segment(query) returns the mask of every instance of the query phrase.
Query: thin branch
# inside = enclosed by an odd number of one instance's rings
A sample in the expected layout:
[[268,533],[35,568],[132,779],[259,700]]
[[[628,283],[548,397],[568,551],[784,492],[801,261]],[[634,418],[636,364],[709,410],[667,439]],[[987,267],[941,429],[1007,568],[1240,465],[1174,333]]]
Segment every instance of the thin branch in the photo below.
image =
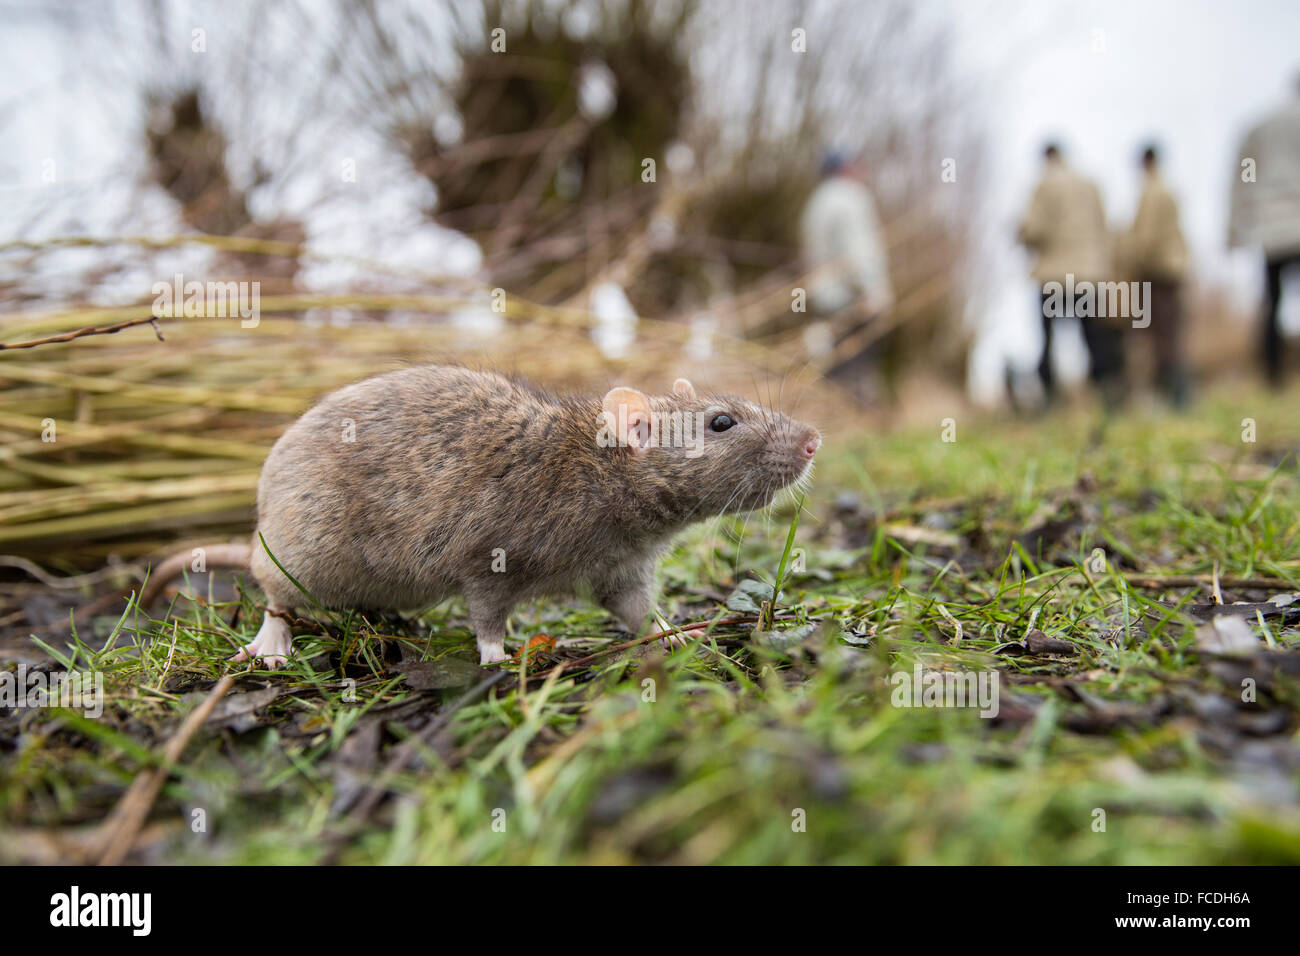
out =
[[228,673],[212,689],[203,702],[190,713],[166,745],[161,765],[137,776],[110,816],[103,824],[101,840],[104,849],[99,861],[100,865],[110,866],[119,864],[130,851],[163,785],[191,739],[218,703],[234,685],[234,676]]
[[1180,575],[1160,576],[1136,573],[1127,573],[1122,576],[1128,583],[1139,587],[1152,589],[1188,587],[1207,587],[1214,589],[1216,583],[1222,587],[1268,590],[1294,590],[1295,584],[1285,579],[1270,577],[1240,577],[1207,575]]
[[101,326],[90,326],[48,337],[9,344],[0,343],[0,350],[14,350],[30,348],[44,345],[62,343],[87,336],[113,334],[127,328],[148,324],[152,325],[159,341],[165,341],[155,317],[150,316],[128,320],[114,324]]

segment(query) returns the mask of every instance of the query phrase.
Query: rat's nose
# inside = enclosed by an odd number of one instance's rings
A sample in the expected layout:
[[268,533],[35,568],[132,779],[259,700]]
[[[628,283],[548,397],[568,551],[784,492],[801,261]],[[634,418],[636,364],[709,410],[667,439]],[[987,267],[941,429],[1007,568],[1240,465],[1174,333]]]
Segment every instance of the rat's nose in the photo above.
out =
[[814,429],[811,429],[805,434],[802,445],[802,450],[805,457],[811,460],[821,445],[822,441],[820,434]]

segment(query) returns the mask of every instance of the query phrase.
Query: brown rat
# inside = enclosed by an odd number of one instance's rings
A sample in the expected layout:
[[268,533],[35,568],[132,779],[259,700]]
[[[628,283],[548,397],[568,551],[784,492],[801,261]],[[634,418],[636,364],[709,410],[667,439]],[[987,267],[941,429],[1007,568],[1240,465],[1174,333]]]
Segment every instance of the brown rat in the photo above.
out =
[[[424,365],[382,375],[333,392],[301,417],[276,441],[262,470],[258,491],[258,525],[250,552],[221,551],[214,563],[229,565],[245,559],[267,596],[268,612],[255,639],[235,658],[258,657],[277,667],[292,650],[289,623],[278,614],[309,603],[276,561],[323,607],[380,610],[422,610],[458,592],[466,598],[482,663],[503,660],[506,617],[517,603],[533,597],[571,595],[584,587],[631,632],[639,632],[653,608],[655,562],[676,532],[703,518],[765,506],[779,490],[806,478],[822,438],[816,429],[744,399],[699,393],[682,378],[668,395],[649,397],[631,388],[613,388],[601,399],[553,395],[521,381],[459,367]],[[179,556],[158,567],[151,591],[185,566]]]

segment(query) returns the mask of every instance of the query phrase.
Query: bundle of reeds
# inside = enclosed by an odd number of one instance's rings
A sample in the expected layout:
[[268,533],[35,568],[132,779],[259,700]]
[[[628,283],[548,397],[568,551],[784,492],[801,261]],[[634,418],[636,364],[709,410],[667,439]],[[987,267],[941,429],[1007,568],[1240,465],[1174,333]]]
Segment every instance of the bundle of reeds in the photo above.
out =
[[[794,369],[784,357],[748,342],[716,336],[712,355],[691,357],[684,347],[691,330],[680,323],[642,321],[635,349],[624,359],[609,359],[592,344],[586,312],[540,306],[510,297],[503,329],[485,336],[447,322],[446,311],[470,301],[457,295],[303,295],[264,297],[257,327],[243,329],[239,317],[163,319],[154,335],[149,305],[0,318],[0,532],[0,551],[68,567],[99,567],[110,555],[126,558],[147,554],[182,537],[249,531],[260,464],[280,431],[319,396],[360,378],[414,362],[455,361],[510,370],[559,388],[596,391],[622,381],[661,391],[678,374],[694,375],[711,386],[769,400]],[[365,321],[343,326],[302,321],[302,314],[315,309],[403,315],[404,323]],[[116,324],[126,325],[114,335],[77,333]],[[38,347],[13,349],[31,341],[63,339]]]

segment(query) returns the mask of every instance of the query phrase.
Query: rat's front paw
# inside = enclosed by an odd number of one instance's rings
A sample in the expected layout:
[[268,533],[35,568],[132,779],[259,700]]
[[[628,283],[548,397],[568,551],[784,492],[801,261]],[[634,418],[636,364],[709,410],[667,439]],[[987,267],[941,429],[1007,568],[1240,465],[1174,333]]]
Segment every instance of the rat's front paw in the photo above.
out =
[[285,665],[292,650],[292,639],[289,624],[279,617],[267,614],[254,640],[240,649],[238,653],[231,658],[232,662],[260,659],[267,669],[276,669]]
[[503,643],[480,643],[479,645],[481,666],[493,663],[504,661],[508,659],[504,649]]
[[261,648],[256,640],[251,643],[242,647],[230,660],[235,663],[260,659],[264,667],[273,670],[286,665],[290,649],[277,647],[269,648]]
[[277,669],[287,663],[287,655],[273,654],[267,654],[259,651],[252,643],[243,647],[237,654],[230,658],[230,662],[240,662],[252,659],[260,659],[264,667],[271,670]]

